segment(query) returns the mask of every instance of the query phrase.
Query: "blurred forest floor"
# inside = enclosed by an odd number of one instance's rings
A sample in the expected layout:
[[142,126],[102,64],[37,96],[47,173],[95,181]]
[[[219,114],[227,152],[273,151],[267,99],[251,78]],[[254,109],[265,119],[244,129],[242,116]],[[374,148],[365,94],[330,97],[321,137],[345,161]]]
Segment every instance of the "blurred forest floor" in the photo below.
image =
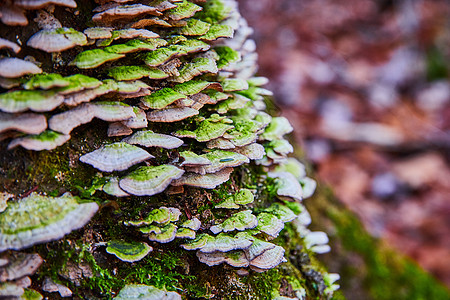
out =
[[255,30],[254,35],[259,55],[259,74],[272,80],[268,88],[274,91],[276,101],[284,116],[288,117],[295,128],[295,139],[305,149],[307,158],[314,163],[319,179],[332,186],[337,197],[360,217],[369,232],[412,258],[450,287],[450,55],[450,2],[446,0],[410,0],[392,1],[356,0],[240,0],[241,12]]

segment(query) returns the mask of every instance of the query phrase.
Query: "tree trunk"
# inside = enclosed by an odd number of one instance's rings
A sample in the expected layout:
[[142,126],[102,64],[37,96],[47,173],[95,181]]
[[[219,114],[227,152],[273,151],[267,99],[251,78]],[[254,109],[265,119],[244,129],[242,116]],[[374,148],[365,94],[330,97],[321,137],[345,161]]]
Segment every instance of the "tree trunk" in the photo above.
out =
[[[276,142],[284,143],[282,135],[291,130],[278,127],[285,119],[269,117],[263,113],[266,90],[260,88],[261,79],[252,78],[256,69],[254,53],[247,39],[248,31],[232,1],[139,1],[149,6],[145,12],[115,15],[131,8],[137,1],[126,2],[125,7],[108,10],[115,3],[93,12],[98,5],[93,1],[76,0],[77,7],[45,5],[35,8],[21,6],[17,0],[0,4],[2,10],[13,9],[29,21],[27,26],[0,25],[1,38],[21,44],[21,50],[2,49],[4,55],[36,62],[44,73],[62,75],[60,82],[30,74],[10,75],[2,71],[1,119],[24,116],[28,109],[45,116],[51,129],[29,137],[17,122],[12,129],[2,133],[0,164],[2,199],[12,198],[0,216],[0,241],[5,250],[0,256],[8,262],[0,269],[2,292],[8,284],[20,286],[16,280],[30,274],[33,284],[22,290],[24,299],[39,298],[37,292],[52,300],[60,296],[43,286],[47,279],[69,287],[75,298],[98,299],[115,297],[126,285],[141,284],[179,293],[183,298],[246,299],[270,299],[282,296],[305,299],[343,298],[323,266],[315,257],[316,246],[325,246],[323,241],[311,241],[305,209],[294,196],[282,194],[283,179],[278,168],[286,166],[286,151],[275,147]],[[341,282],[349,299],[413,299],[426,298],[445,299],[446,291],[410,262],[386,250],[368,236],[356,219],[337,203],[329,191],[320,188],[316,197],[306,201],[316,227],[329,232],[334,250],[324,260],[343,277]],[[178,239],[165,243],[157,242],[157,233],[143,233],[142,226],[126,226],[131,220],[140,223],[162,206],[180,210],[181,216],[153,224],[153,230],[163,230],[196,217],[202,222],[195,241],[204,234],[214,237],[210,227],[232,220],[228,234],[236,238],[236,232],[244,232],[254,245],[255,240],[270,242],[272,249],[283,249],[285,262],[259,267],[240,246],[214,253],[227,263],[211,266],[199,261],[203,252],[189,251],[179,246],[189,243],[189,239]],[[22,225],[22,220],[5,221],[12,213],[14,204],[39,194],[55,201],[68,192],[77,197],[77,203],[97,203],[99,207],[94,217],[80,229],[75,225],[69,234],[47,241],[40,238],[28,246],[9,246],[5,237]],[[94,162],[82,163],[79,158],[108,144],[121,141],[124,136],[107,136],[113,122],[132,132],[148,129],[158,133],[182,137],[184,143],[174,150],[164,141],[160,147],[140,147],[155,157],[117,170],[108,170]],[[228,180],[204,188],[185,185],[183,189],[175,185],[142,194],[126,188],[122,180],[136,171],[164,165],[186,172],[181,179],[167,179],[173,184],[189,175],[199,177],[219,172],[223,165],[234,168]],[[285,220],[284,229],[274,238],[260,227],[233,219],[238,209],[216,208],[232,195],[249,189],[255,199],[252,203],[237,206],[240,211],[250,210],[254,219],[270,212],[283,224],[280,212],[269,209],[276,203],[303,218],[296,224]],[[137,123],[139,107],[149,112],[161,111],[167,103],[173,108],[190,107],[199,115],[170,123],[150,122],[138,128],[128,128],[130,116],[114,119],[118,102],[134,108],[132,119]],[[5,276],[21,257],[19,253],[38,253],[44,260],[37,271],[13,278]],[[142,258],[129,263],[112,254],[116,242],[151,246],[154,250]],[[182,151],[192,151],[199,155],[209,152],[210,168],[185,166]],[[255,161],[256,154],[245,154],[251,159],[233,165],[238,159],[232,151],[242,152],[257,139],[267,155]],[[50,120],[65,122],[69,111],[89,107],[75,122],[77,126],[67,132]],[[207,92],[177,89],[178,84],[199,79],[219,84],[209,86]],[[105,185],[113,176],[119,178],[119,189],[132,195],[118,197],[106,193]],[[221,137],[233,146],[229,152],[218,154],[208,139]],[[43,46],[26,46],[31,37],[42,28],[50,32]],[[54,51],[44,47],[53,43],[49,36],[74,43],[67,49]],[[38,208],[44,212],[38,223],[43,228],[64,215],[49,216],[51,208]],[[131,28],[151,30],[161,38],[149,38],[150,32],[119,31]],[[76,74],[90,76],[89,80],[67,81],[67,77]],[[170,101],[168,93],[160,97],[157,91],[170,88],[177,101]],[[107,27],[96,35],[89,35],[86,29],[96,26]],[[84,92],[87,102],[73,104],[69,101]],[[296,181],[306,194],[305,174],[296,177]],[[103,104],[112,106],[106,115],[99,114],[96,109]],[[44,103],[58,97],[64,101],[45,109]],[[242,267],[232,267],[230,262],[244,255]],[[48,145],[55,136],[67,139],[60,145]],[[20,100],[17,91],[35,91]],[[140,66],[141,76],[127,66]],[[217,135],[218,124],[227,130]],[[129,157],[114,157],[113,164]],[[17,61],[7,67],[19,68]],[[169,176],[168,171],[153,177]],[[80,121],[90,114],[92,120]],[[58,48],[64,42],[55,39]],[[86,96],[94,90],[97,96]],[[21,228],[26,233],[34,228]],[[250,142],[241,142],[248,135]],[[158,46],[167,52],[157,52]],[[14,144],[23,145],[8,150]],[[198,44],[189,45],[187,39]],[[35,140],[38,146],[29,146]]]

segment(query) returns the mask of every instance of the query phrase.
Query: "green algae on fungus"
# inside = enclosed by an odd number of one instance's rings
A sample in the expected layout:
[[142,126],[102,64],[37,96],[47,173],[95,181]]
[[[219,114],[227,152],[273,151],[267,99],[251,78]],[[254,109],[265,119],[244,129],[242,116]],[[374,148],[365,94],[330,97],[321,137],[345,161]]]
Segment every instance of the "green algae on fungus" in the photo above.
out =
[[179,93],[183,94],[187,96],[193,95],[201,92],[206,89],[210,88],[214,88],[216,89],[221,86],[218,83],[205,81],[201,80],[192,80],[173,86],[173,90]]
[[80,161],[84,163],[89,164],[98,169],[105,172],[121,171],[125,170],[134,165],[154,157],[147,152],[139,147],[122,142],[117,142],[119,143],[107,144],[92,152],[86,154],[80,157]]
[[147,166],[141,167],[121,178],[118,185],[125,191],[131,194],[141,196],[150,196],[164,191],[169,184],[174,180],[179,178],[183,175],[184,171],[172,165],[162,165],[158,166]]
[[34,193],[27,197],[15,202],[9,202],[6,210],[0,214],[0,252],[11,248],[16,250],[29,247],[33,245],[59,239],[74,230],[81,228],[88,222],[98,209],[98,205],[94,202],[78,203],[77,198],[67,193],[59,197],[54,197],[44,196]]
[[13,91],[0,94],[0,110],[11,113],[24,112],[22,111],[30,110],[38,112],[43,112],[50,111],[54,109],[60,105],[64,101],[64,97],[58,94],[54,91],[26,90],[20,90],[16,91]]
[[[280,155],[284,156],[294,151],[293,147],[287,140],[281,139],[280,140],[276,140],[270,141],[267,145],[266,151],[267,153],[269,148],[270,149]],[[270,157],[269,155],[268,153],[268,157]]]
[[231,9],[232,11],[231,7],[226,5],[224,1],[220,0],[211,0],[203,4],[203,10],[195,15],[197,17],[202,20],[211,24],[217,23],[223,20],[229,16]]
[[254,200],[254,196],[252,192],[248,189],[244,188],[243,187],[240,191],[232,195],[227,197],[224,201],[216,205],[215,204],[215,208],[221,208],[236,209],[240,208],[240,205],[244,205],[252,203]]
[[102,85],[102,81],[99,80],[95,78],[80,74],[77,74],[69,76],[64,78],[69,82],[69,84],[63,87],[61,87],[57,89],[58,93],[64,94],[68,94],[80,91],[86,89],[96,88]]
[[107,243],[106,252],[114,255],[118,258],[123,261],[129,262],[133,262],[138,261],[144,258],[146,255],[154,249],[146,243],[142,242],[135,242],[129,243],[121,241],[111,241]]
[[278,218],[284,223],[289,222],[295,219],[297,216],[293,211],[286,206],[279,203],[274,203],[263,211],[274,215]]
[[257,218],[258,224],[256,228],[256,229],[261,231],[273,237],[277,237],[279,233],[284,227],[284,222],[274,215],[269,213],[263,212],[259,214],[258,213]]
[[180,3],[176,3],[177,7],[169,10],[167,12],[167,17],[173,20],[179,20],[191,17],[197,12],[202,10],[202,7],[195,4],[189,1],[184,0]]
[[181,245],[185,250],[198,250],[204,253],[210,253],[218,251],[223,252],[227,252],[232,250],[243,249],[250,247],[253,242],[254,238],[245,232],[241,232],[233,236],[229,234],[221,233],[216,236],[212,236],[207,234],[200,234],[193,240]]
[[42,89],[46,90],[55,87],[62,87],[66,86],[70,84],[70,81],[66,79],[61,75],[57,73],[52,73],[48,74],[37,74],[33,76],[27,81],[23,84],[23,87],[28,90],[33,89]]
[[190,80],[199,75],[206,73],[217,73],[218,71],[215,61],[208,58],[198,57],[191,60],[191,62],[185,64],[179,72],[181,74],[171,79],[171,81],[182,83]]
[[136,221],[131,221],[125,222],[125,225],[141,226],[142,225],[151,225],[153,222],[158,223],[165,223],[170,222],[171,216],[171,211],[166,207],[161,207],[157,209],[153,209],[144,220]]
[[200,142],[206,142],[223,136],[227,130],[234,128],[234,125],[227,124],[220,122],[211,122],[209,119],[202,121],[194,131],[183,130],[177,131],[174,135],[179,137],[183,137],[194,138]]
[[126,56],[123,54],[111,53],[106,51],[102,49],[94,49],[92,50],[87,50],[78,54],[75,58],[70,64],[76,66],[81,69],[88,69],[95,68],[107,62],[119,59]]
[[207,158],[201,155],[197,155],[197,154],[191,151],[183,151],[179,153],[180,156],[183,160],[180,165],[181,166],[189,167],[192,166],[201,166],[210,165],[211,161]]
[[8,150],[12,149],[18,146],[21,146],[26,149],[31,150],[37,151],[46,150],[52,150],[68,141],[70,139],[70,135],[67,135],[56,132],[49,130],[47,130],[37,135],[31,135],[14,139],[10,142],[8,146]]
[[241,56],[239,52],[227,46],[214,46],[214,51],[218,54],[219,58],[216,62],[217,66],[219,70],[224,68],[228,66],[233,63],[235,63],[241,60]]
[[139,79],[143,77],[146,77],[150,79],[163,79],[168,77],[169,75],[160,70],[156,68],[152,68],[147,66],[121,66],[112,68],[108,71],[108,75],[116,80],[134,80]]
[[151,241],[155,241],[161,243],[168,243],[174,240],[176,236],[177,230],[177,226],[172,223],[170,223],[166,225],[162,227],[161,226],[161,231],[157,233],[153,232],[149,233],[148,238]]
[[143,56],[144,63],[149,66],[152,67],[160,66],[161,65],[176,57],[200,51],[204,51],[209,49],[210,45],[201,41],[193,39],[184,41],[179,44],[157,49],[157,50],[148,53]]
[[97,102],[90,103],[95,117],[107,121],[119,121],[128,119],[135,116],[134,112],[132,107],[125,103],[116,101],[99,101]]
[[117,197],[126,197],[131,195],[127,193],[120,188],[118,183],[119,181],[120,180],[116,177],[112,177],[110,178],[109,178],[108,182],[103,185],[101,189],[102,189],[102,191],[110,195]]
[[224,221],[221,224],[210,227],[210,230],[215,234],[222,232],[228,232],[236,230],[241,231],[248,229],[253,229],[258,225],[258,221],[255,215],[253,215],[251,210],[246,210],[234,214],[229,218]]
[[262,139],[270,141],[278,139],[284,135],[289,133],[293,131],[293,128],[285,117],[274,117],[270,123],[265,129],[265,130],[261,135]]
[[233,118],[233,124],[235,128],[229,131],[223,136],[233,143],[236,147],[240,147],[248,145],[255,142],[258,138],[258,133],[263,127],[264,129],[264,124],[254,120],[250,120],[238,119]]
[[231,98],[229,97],[224,101],[216,105],[216,110],[219,114],[223,114],[227,113],[231,110],[235,110],[245,108],[247,105],[251,100],[248,98],[244,96],[237,94],[233,94]]
[[177,56],[181,55],[181,48],[178,46],[170,46],[166,48],[160,48],[154,51],[148,53],[143,56],[144,63],[150,67],[154,67],[159,66],[167,62],[173,58]]
[[226,25],[222,24],[213,24],[215,25],[211,25],[211,26],[207,33],[199,37],[199,39],[209,41],[213,41],[219,38],[232,38],[234,32],[231,26]]
[[156,109],[162,109],[166,107],[176,101],[181,99],[185,99],[186,97],[185,95],[177,92],[172,89],[168,88],[164,88],[162,89],[157,91],[148,96],[143,97],[141,101],[144,106],[149,108]]
[[227,92],[237,91],[244,90],[248,89],[248,84],[245,80],[237,78],[227,78],[229,79],[224,79],[221,83],[224,91]]
[[129,284],[122,288],[119,293],[114,299],[117,300],[132,300],[136,299],[159,300],[181,300],[181,296],[175,292],[170,292],[163,290],[158,289],[153,286],[150,286],[142,284]]
[[196,231],[188,228],[178,228],[176,234],[176,238],[191,239],[195,239],[196,235]]
[[105,47],[103,50],[110,53],[121,54],[125,54],[139,51],[144,50],[150,51],[155,50],[160,47],[164,46],[168,43],[165,40],[156,38],[157,39],[148,39],[144,41],[137,39],[130,40],[123,44],[119,44],[111,46]]
[[181,226],[182,227],[190,229],[196,231],[200,229],[201,225],[201,223],[199,219],[195,217],[191,218],[193,219],[189,219],[182,223]]
[[255,76],[248,79],[247,80],[248,84],[251,86],[261,86],[267,84],[269,82],[268,78],[260,76]]
[[176,30],[178,34],[181,34],[189,36],[194,36],[203,35],[207,33],[211,25],[209,23],[196,19],[191,19],[187,22],[186,26],[179,28]]
[[249,162],[249,159],[245,156],[241,154],[233,152],[221,150],[214,150],[203,155],[211,162],[209,165],[204,166],[204,170],[208,173],[214,173],[224,168],[229,167],[235,167]]

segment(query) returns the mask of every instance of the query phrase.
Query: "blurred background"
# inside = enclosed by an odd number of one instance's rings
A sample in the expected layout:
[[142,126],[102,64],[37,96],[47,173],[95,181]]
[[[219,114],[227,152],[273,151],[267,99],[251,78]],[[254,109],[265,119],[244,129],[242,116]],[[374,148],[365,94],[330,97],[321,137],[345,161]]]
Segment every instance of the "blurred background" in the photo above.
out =
[[253,29],[259,57],[259,75],[270,78],[269,89],[274,91],[276,104],[293,125],[296,143],[300,145],[315,169],[319,180],[332,186],[334,193],[345,205],[359,216],[366,228],[372,235],[383,239],[391,246],[417,261],[421,266],[450,287],[450,39],[450,0],[239,0],[241,12]]

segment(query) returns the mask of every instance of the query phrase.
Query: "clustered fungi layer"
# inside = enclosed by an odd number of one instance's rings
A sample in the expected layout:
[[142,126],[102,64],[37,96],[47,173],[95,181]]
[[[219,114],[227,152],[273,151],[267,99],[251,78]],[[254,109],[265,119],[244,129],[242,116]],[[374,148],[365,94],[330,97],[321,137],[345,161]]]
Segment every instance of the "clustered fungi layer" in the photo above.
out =
[[[5,55],[0,58],[0,85],[4,92],[0,94],[0,132],[2,139],[10,139],[8,150],[19,146],[32,151],[52,150],[70,141],[72,130],[97,118],[108,123],[107,135],[111,137],[95,150],[84,154],[78,159],[99,171],[100,184],[93,188],[115,197],[142,197],[142,201],[165,191],[168,196],[183,193],[184,186],[206,189],[213,189],[228,181],[235,168],[250,163],[262,166],[276,188],[277,202],[261,207],[254,202],[259,190],[240,188],[215,205],[215,209],[226,211],[227,217],[210,224],[170,206],[152,209],[143,219],[124,220],[122,225],[141,232],[154,245],[180,239],[184,250],[195,250],[199,261],[210,266],[225,263],[236,268],[239,275],[249,274],[247,268],[257,272],[264,272],[286,261],[284,248],[272,242],[288,222],[293,222],[308,249],[320,253],[328,251],[326,234],[308,231],[309,215],[300,201],[312,195],[316,183],[306,175],[303,165],[287,155],[294,149],[283,136],[293,130],[286,118],[267,115],[263,98],[271,92],[261,87],[268,80],[254,76],[257,68],[254,42],[248,38],[252,31],[239,14],[235,0],[188,1],[184,0],[98,0],[91,13],[92,20],[75,28],[65,26],[64,19],[59,19],[61,7],[70,12],[77,11],[77,0],[11,0],[0,3],[0,20],[8,26],[27,26],[30,22],[26,16],[36,15],[33,21],[35,32],[19,45],[5,38],[0,38],[0,47]],[[98,209],[96,202],[82,200],[69,194],[53,197],[33,193],[17,201],[5,201],[15,196],[4,193],[0,202],[0,251],[25,249],[33,245],[59,239],[68,233],[85,225]],[[34,273],[43,261],[38,255],[13,252],[0,260],[0,296],[30,298],[39,292],[28,289],[32,281],[27,276]],[[154,249],[147,242],[111,240],[96,246],[106,246],[106,252],[125,262],[140,261]],[[126,285],[116,298],[130,299],[146,293],[150,299],[179,299],[178,294],[142,285]],[[51,55],[52,64],[41,65],[35,57],[21,55],[22,49],[39,49],[40,56]],[[67,288],[46,278],[41,290],[69,295]],[[15,272],[13,267],[24,263],[30,255],[34,255],[33,267],[27,267],[28,273]],[[155,148],[170,153],[170,161],[160,164]],[[336,277],[328,274],[327,296],[331,297]],[[174,130],[168,133],[162,128],[165,123]],[[67,63],[63,58],[69,52],[72,60]]]

